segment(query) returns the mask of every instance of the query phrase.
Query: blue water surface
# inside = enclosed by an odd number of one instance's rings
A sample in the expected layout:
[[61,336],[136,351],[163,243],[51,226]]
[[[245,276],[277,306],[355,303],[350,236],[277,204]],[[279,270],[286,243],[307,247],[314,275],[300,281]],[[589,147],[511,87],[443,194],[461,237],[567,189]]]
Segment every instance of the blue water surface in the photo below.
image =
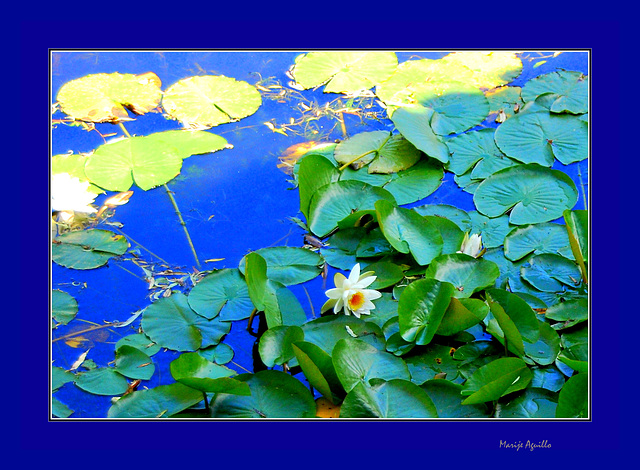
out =
[[[223,136],[234,147],[210,154],[192,156],[184,160],[181,174],[168,183],[186,223],[203,270],[237,267],[241,258],[250,251],[269,246],[302,246],[304,231],[289,219],[300,216],[298,192],[292,189],[291,177],[278,168],[278,157],[291,145],[312,140],[331,142],[345,137],[337,121],[325,116],[315,121],[305,134],[300,125],[286,136],[272,131],[264,122],[285,124],[302,116],[298,105],[301,99],[323,106],[339,96],[307,89],[284,103],[263,97],[263,103],[256,113],[244,119],[212,128],[209,132]],[[53,331],[52,364],[67,369],[88,349],[87,357],[100,367],[111,366],[115,358],[114,345],[120,338],[138,332],[140,318],[126,328],[106,328],[80,336],[84,340],[77,342],[64,341],[64,336],[97,323],[124,321],[151,303],[149,284],[145,281],[142,269],[131,261],[111,259],[107,266],[92,270],[72,270],[52,263],[52,287],[70,293],[79,303],[76,320]],[[164,89],[179,80],[193,75],[220,74],[254,84],[263,79],[286,86],[289,79],[285,74],[301,51],[243,52],[200,51],[58,51],[51,54],[51,80],[52,102],[63,83],[94,73],[156,73]],[[125,235],[141,259],[160,268],[165,264],[178,272],[194,273],[197,265],[171,202],[163,187],[145,191],[133,186],[134,193],[128,204],[119,207],[110,222],[119,222],[123,227],[100,226]],[[122,136],[122,130],[113,124],[96,124],[97,132],[59,124],[52,130],[51,143],[52,155],[90,152],[106,142],[100,134]],[[552,53],[522,53],[524,71],[511,85],[521,86],[533,77],[559,69],[575,70],[589,74],[588,52],[566,52],[554,57],[541,58]],[[54,396],[74,411],[70,418],[105,418],[111,404],[110,397],[87,393],[68,382]],[[246,320],[234,323],[224,342],[234,349],[234,358],[227,366],[240,373],[254,370],[253,350],[255,337],[248,334]],[[450,204],[468,211],[475,210],[471,194],[462,191],[454,182],[451,173],[445,173],[443,184],[435,193],[416,204]],[[291,287],[309,318],[317,317],[326,298],[321,277],[302,285]],[[149,113],[125,124],[130,135],[146,135],[164,130],[179,129],[181,125],[156,113]],[[154,376],[140,385],[149,388],[173,382],[167,365],[180,354],[163,350],[152,357],[156,370]],[[557,163],[554,167],[568,173],[579,189],[578,210],[588,207],[580,187],[588,194],[589,164],[585,161],[567,166]],[[393,129],[389,120],[361,120],[355,116],[345,116],[348,135],[370,130]],[[413,58],[440,58],[448,53],[435,51],[405,51],[396,53],[400,62]],[[97,205],[113,193],[96,198]],[[61,119],[66,116],[58,112],[52,118]],[[332,286],[332,268],[327,283]]]

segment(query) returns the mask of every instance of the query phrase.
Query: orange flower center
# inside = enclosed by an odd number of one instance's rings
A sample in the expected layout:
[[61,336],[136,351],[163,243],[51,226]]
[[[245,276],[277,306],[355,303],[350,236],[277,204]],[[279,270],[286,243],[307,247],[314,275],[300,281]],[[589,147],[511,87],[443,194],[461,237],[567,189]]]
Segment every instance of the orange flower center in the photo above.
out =
[[360,292],[357,292],[351,296],[348,301],[349,306],[353,311],[358,310],[364,305],[365,299],[364,294]]

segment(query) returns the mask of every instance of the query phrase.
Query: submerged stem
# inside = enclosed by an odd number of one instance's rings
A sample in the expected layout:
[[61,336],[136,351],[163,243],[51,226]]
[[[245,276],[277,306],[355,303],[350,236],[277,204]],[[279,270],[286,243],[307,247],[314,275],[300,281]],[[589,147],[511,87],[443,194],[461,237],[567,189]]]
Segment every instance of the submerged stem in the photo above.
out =
[[170,199],[176,213],[182,226],[196,263],[197,268],[200,269],[201,267],[196,251],[181,213],[177,205],[175,198],[173,197],[173,193],[166,184],[163,185]]
[[582,191],[583,200],[583,204],[586,211],[588,209],[587,202],[586,194],[581,172],[579,162],[577,168],[578,177],[580,182],[580,186]]

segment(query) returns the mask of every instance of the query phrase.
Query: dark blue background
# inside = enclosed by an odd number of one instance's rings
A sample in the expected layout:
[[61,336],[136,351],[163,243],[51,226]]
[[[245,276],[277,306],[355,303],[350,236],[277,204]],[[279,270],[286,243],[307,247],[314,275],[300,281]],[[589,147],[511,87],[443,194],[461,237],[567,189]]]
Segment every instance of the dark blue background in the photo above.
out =
[[[622,381],[634,370],[622,364],[631,356],[620,332],[625,294],[621,259],[631,258],[623,251],[621,218],[625,204],[635,201],[628,158],[624,158],[621,137],[631,135],[631,123],[624,124],[620,115],[627,100],[621,93],[621,56],[630,52],[630,45],[620,39],[623,32],[618,21],[570,21],[528,22],[515,19],[496,22],[400,22],[392,23],[303,21],[306,34],[300,41],[299,22],[290,21],[235,24],[230,22],[195,23],[103,23],[113,34],[72,34],[79,29],[96,32],[101,25],[93,22],[55,23],[57,34],[53,40],[50,21],[23,22],[20,29],[20,91],[19,103],[14,97],[7,98],[20,111],[20,254],[10,253],[10,260],[20,266],[20,278],[9,285],[20,290],[20,301],[15,303],[20,315],[20,338],[11,351],[20,351],[19,361],[11,356],[19,369],[12,400],[19,400],[20,407],[8,406],[16,430],[6,443],[28,460],[42,454],[28,450],[74,449],[77,457],[91,449],[136,450],[142,465],[178,455],[167,450],[185,450],[179,453],[185,463],[207,455],[212,459],[221,452],[189,453],[190,450],[223,449],[241,462],[268,459],[271,453],[249,456],[242,449],[270,449],[283,453],[277,457],[291,457],[290,451],[314,450],[314,453],[296,454],[302,466],[314,461],[319,451],[329,466],[334,459],[346,457],[350,464],[448,461],[452,465],[474,464],[479,457],[512,457],[517,454],[498,450],[499,440],[549,440],[553,449],[517,455],[528,462],[543,460],[553,465],[554,458],[567,457],[560,465],[585,461],[598,455],[613,459],[630,447],[632,436],[622,432]],[[50,228],[46,204],[49,100],[45,82],[48,76],[46,50],[48,47],[569,48],[593,47],[592,163],[590,191],[592,195],[593,421],[589,423],[524,422],[47,423],[47,328],[48,254],[47,231]],[[155,39],[148,35],[143,39],[135,33],[140,31],[158,31],[164,35]],[[625,241],[633,237],[633,224],[626,225]],[[398,32],[392,38],[380,34],[380,31]],[[346,29],[374,34],[345,34]],[[384,452],[392,449],[423,452]],[[632,155],[629,147],[624,147],[624,156]]]

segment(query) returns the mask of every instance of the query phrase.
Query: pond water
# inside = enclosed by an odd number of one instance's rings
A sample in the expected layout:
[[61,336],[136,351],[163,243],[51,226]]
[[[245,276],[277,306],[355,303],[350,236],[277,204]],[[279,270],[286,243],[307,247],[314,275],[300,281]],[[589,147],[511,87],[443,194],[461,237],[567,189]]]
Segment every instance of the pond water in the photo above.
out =
[[[170,269],[179,274],[155,277],[178,278],[197,271],[235,267],[248,252],[270,246],[302,246],[305,232],[289,218],[300,217],[298,191],[292,190],[291,177],[278,167],[279,158],[288,147],[308,141],[331,142],[365,131],[394,129],[389,119],[375,119],[373,113],[382,109],[371,99],[368,117],[344,114],[344,129],[335,114],[326,110],[340,95],[314,90],[299,91],[286,87],[290,79],[285,74],[301,51],[255,52],[189,51],[53,51],[51,74],[52,105],[62,84],[89,74],[117,72],[139,74],[153,71],[161,80],[163,89],[185,77],[208,74],[221,75],[264,86],[262,104],[256,113],[236,122],[213,127],[210,132],[224,137],[234,147],[209,154],[192,156],[184,160],[180,175],[167,183],[181,212],[197,255],[197,262],[170,199],[163,187],[145,191],[132,186],[133,194],[127,204],[117,207],[109,225],[100,227],[125,235],[138,261],[132,255],[110,260],[106,266],[90,270],[74,270],[52,263],[52,288],[67,292],[77,300],[79,308],[76,319],[52,331],[51,357],[53,365],[68,369],[83,355],[101,368],[113,364],[115,344],[120,338],[138,332],[140,317],[124,328],[91,328],[109,322],[123,322],[149,305],[162,289],[151,289],[142,266],[157,273]],[[123,136],[122,128],[111,124],[99,124],[91,131],[57,122],[51,134],[52,155],[88,153],[112,138]],[[548,52],[522,53],[523,71],[510,85],[519,86],[536,76],[560,69],[589,73],[588,52],[565,52],[554,57]],[[104,418],[111,404],[111,397],[88,393],[68,382],[55,393],[56,398],[74,411],[69,418]],[[233,349],[233,360],[226,365],[239,373],[254,370],[254,337],[247,330],[247,320],[234,322],[224,342]],[[459,188],[448,171],[437,192],[409,207],[424,204],[449,204],[469,211],[475,209],[472,195]],[[322,278],[291,287],[309,319],[317,316],[326,296]],[[166,119],[159,113],[150,113],[123,124],[131,135],[144,135],[180,127],[179,122]],[[180,353],[163,349],[152,357],[156,369],[152,377],[140,386],[150,388],[174,382],[167,367]],[[585,209],[588,185],[588,160],[565,166],[556,161],[554,167],[566,172],[580,189],[576,209]],[[437,59],[449,52],[423,51],[397,52],[399,63],[415,57]],[[265,122],[278,127],[292,122],[282,135]],[[318,111],[317,119],[309,120],[308,106]],[[113,192],[96,197],[97,207]],[[334,269],[330,268],[327,284],[332,287]],[[62,112],[52,114],[53,121],[67,117]],[[484,126],[495,127],[495,122],[484,122]],[[173,286],[176,292],[186,291],[179,286]]]

